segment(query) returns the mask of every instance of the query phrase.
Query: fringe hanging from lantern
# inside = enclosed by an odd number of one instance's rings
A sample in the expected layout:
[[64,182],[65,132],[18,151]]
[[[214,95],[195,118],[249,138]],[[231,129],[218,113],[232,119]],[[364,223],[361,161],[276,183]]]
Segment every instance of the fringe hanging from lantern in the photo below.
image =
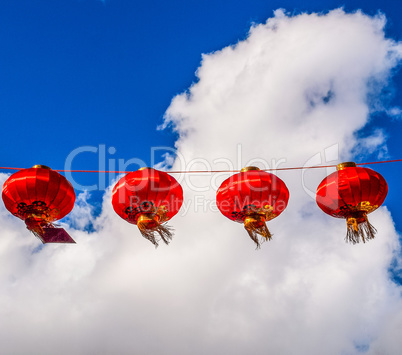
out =
[[266,225],[265,221],[265,217],[261,215],[250,215],[245,218],[244,223],[244,227],[247,231],[250,237],[257,245],[256,249],[259,249],[263,241],[271,240],[272,236]]
[[377,231],[374,226],[372,226],[368,220],[367,215],[363,215],[363,217],[347,217],[347,234],[345,240],[353,244],[359,243],[361,241],[364,243],[369,240],[374,239]]
[[44,228],[55,228],[55,225],[51,222],[44,219],[32,217],[29,217],[25,219],[25,223],[27,227],[28,231],[29,230],[37,237],[43,242],[43,237],[45,236],[45,232]]
[[158,233],[164,243],[168,245],[172,239],[173,235],[173,229],[164,222],[160,223],[159,215],[153,215],[141,214],[137,221],[137,225],[143,237],[150,241],[158,248],[159,239],[156,238]]

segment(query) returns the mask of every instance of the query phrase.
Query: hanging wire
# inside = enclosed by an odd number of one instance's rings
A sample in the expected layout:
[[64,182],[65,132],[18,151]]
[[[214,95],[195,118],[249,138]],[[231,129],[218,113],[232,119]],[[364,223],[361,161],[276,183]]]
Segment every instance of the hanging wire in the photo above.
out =
[[[237,173],[242,170],[188,170],[190,171],[182,170],[176,170],[174,171],[168,171],[169,174],[187,174],[210,173]],[[277,168],[259,169],[262,171],[275,171],[296,170],[313,169],[328,168],[337,167],[337,163],[333,165],[321,165],[302,167],[291,167]],[[102,171],[98,170],[71,170],[55,169],[51,169],[57,172],[92,173],[107,173],[122,174],[129,173],[129,171],[110,171],[106,170]],[[395,159],[393,160],[388,160],[369,162],[360,163],[356,163],[357,166],[364,165],[368,165],[399,162],[402,162],[402,159]],[[0,167],[0,170],[23,170],[23,168],[9,167]]]

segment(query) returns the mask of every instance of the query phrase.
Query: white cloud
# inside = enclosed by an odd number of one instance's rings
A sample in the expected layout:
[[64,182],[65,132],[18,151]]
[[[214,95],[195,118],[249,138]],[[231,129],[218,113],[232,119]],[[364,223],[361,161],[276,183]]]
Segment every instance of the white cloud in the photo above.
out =
[[[201,354],[355,354],[369,346],[369,352],[396,354],[398,334],[394,327],[401,327],[400,288],[389,280],[388,268],[399,247],[398,238],[389,213],[384,206],[369,217],[379,231],[376,239],[367,244],[349,245],[344,243],[345,222],[324,215],[303,188],[300,170],[278,174],[287,184],[291,195],[287,211],[268,224],[275,237],[258,252],[240,224],[233,223],[214,210],[215,188],[228,174],[177,177],[184,185],[187,213],[171,220],[177,234],[170,246],[156,249],[139,235],[138,231],[115,214],[110,203],[110,189],[105,194],[102,214],[95,221],[83,201],[80,209],[94,225],[95,233],[70,229],[76,245],[48,245],[36,251],[38,243],[26,230],[22,223],[0,209],[1,238],[0,255],[3,266],[0,273],[0,339],[3,353]],[[391,72],[401,58],[402,46],[384,37],[385,16],[369,17],[359,12],[349,15],[338,9],[325,15],[305,14],[290,18],[278,9],[268,23],[254,26],[246,40],[204,57],[198,72],[199,80],[187,93],[176,97],[167,111],[166,124],[171,123],[181,135],[176,144],[180,158],[188,164],[184,167],[177,159],[172,168],[205,169],[206,162],[217,169],[240,168],[256,158],[269,162],[282,161],[281,166],[302,165],[329,147],[338,146],[341,159],[349,159],[354,149],[362,144],[354,133],[368,123],[370,109],[368,97],[388,82]],[[315,187],[328,172],[316,170],[305,173],[306,185]],[[383,146],[385,138],[379,133],[373,138],[364,139],[363,146],[368,150]],[[75,213],[71,217],[81,229],[84,219]]]
[[392,107],[386,111],[389,116],[394,118],[397,119],[401,119],[402,117],[402,112],[401,108],[397,107]]

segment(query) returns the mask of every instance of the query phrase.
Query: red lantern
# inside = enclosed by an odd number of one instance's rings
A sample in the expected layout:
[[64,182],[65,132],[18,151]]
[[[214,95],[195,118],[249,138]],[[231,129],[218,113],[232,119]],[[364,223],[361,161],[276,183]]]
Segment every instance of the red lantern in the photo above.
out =
[[381,206],[385,199],[388,191],[388,187],[384,178],[378,173],[368,168],[358,167],[352,162],[348,162],[337,165],[337,171],[331,174],[322,181],[318,187],[316,199],[318,206],[326,213],[334,217],[347,219],[347,232],[346,241],[354,244],[359,242],[360,238],[364,242],[369,239],[373,239],[377,230],[368,222],[367,215]]
[[25,221],[27,228],[35,235],[40,238],[43,243],[75,243],[63,228],[55,228],[53,222],[66,216],[73,208],[75,200],[75,194],[72,186],[65,177],[45,166],[41,165],[36,165],[32,168],[20,170],[9,177],[3,185],[2,197],[6,208],[15,216]]
[[115,211],[120,217],[133,224],[137,225],[142,235],[156,246],[158,246],[158,241],[156,237],[157,232],[167,245],[172,238],[171,229],[164,223],[177,214],[183,202],[183,190],[179,183],[171,176],[167,173],[150,168],[143,168],[137,171],[129,173],[118,181],[113,189],[112,196],[112,204]]
[[216,198],[218,208],[227,218],[240,223],[244,223],[244,226],[252,240],[260,247],[259,235],[266,240],[271,239],[271,234],[266,226],[266,222],[276,217],[283,212],[287,205],[289,197],[289,192],[284,182],[276,176],[267,172],[262,171],[258,168],[254,167],[246,167],[239,173],[232,176],[223,182],[217,192]]

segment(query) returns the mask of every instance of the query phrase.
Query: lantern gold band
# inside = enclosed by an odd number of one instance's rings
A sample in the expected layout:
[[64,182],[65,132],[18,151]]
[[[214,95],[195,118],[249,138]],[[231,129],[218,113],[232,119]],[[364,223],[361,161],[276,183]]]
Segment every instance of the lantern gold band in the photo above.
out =
[[38,164],[39,165],[35,165],[31,168],[40,168],[47,169],[51,170],[51,168],[47,166]]
[[250,167],[245,167],[241,169],[241,172],[245,172],[253,170],[259,171],[260,169],[258,167],[252,166],[248,166]]
[[356,163],[354,162],[345,162],[338,164],[337,167],[338,172],[339,170],[343,170],[348,167],[356,167]]

